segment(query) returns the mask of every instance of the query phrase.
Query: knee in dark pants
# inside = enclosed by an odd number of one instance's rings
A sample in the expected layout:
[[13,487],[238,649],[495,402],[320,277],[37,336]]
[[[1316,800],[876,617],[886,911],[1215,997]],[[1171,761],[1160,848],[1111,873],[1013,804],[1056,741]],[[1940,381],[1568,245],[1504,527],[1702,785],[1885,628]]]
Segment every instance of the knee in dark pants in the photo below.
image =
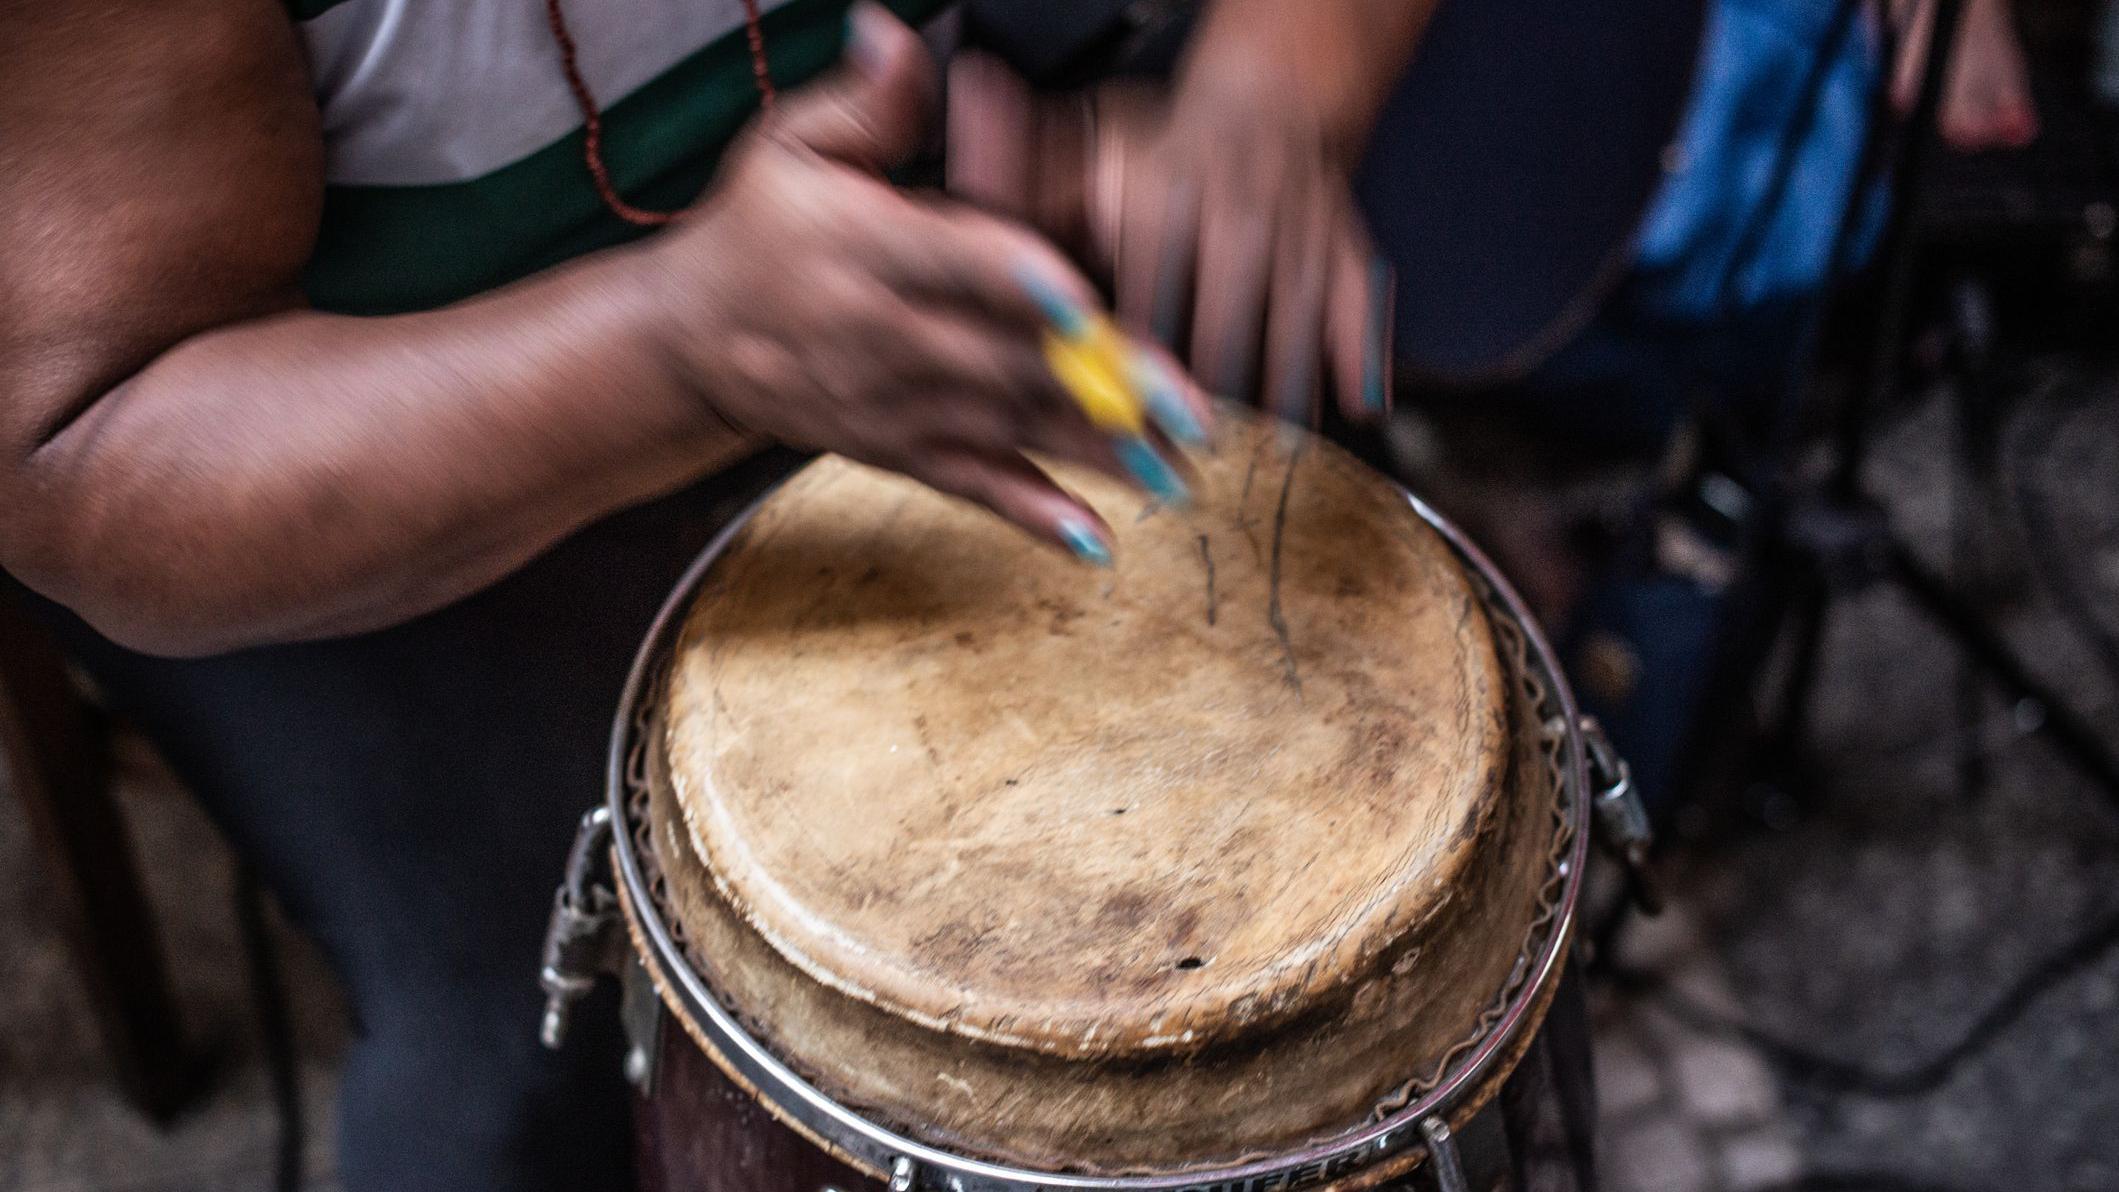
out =
[[621,1045],[614,997],[606,990],[580,1007],[565,1050],[549,1053],[536,1040],[541,999],[530,975],[515,986],[481,991],[472,987],[392,991],[379,1004],[359,1008],[367,1025],[348,1053],[342,1088],[339,1125],[341,1179],[348,1192],[618,1192],[635,1188],[631,1155],[630,1095],[621,1075]]

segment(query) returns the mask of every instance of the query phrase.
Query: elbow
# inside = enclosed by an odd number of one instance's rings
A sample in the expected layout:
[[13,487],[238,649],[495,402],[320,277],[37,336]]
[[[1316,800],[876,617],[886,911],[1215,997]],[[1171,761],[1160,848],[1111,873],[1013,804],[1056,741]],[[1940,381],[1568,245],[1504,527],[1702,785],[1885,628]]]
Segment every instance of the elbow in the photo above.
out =
[[215,625],[197,617],[185,615],[181,610],[117,601],[102,603],[79,603],[69,606],[96,632],[125,649],[151,656],[178,659],[193,659],[228,653],[251,643],[227,626]]
[[203,615],[191,602],[147,595],[144,586],[87,570],[18,566],[11,561],[8,568],[23,585],[67,609],[102,637],[132,652],[165,658],[199,658],[227,652],[249,644],[234,628]]
[[0,567],[29,589],[72,612],[97,633],[128,650],[159,657],[194,658],[227,652],[250,644],[240,625],[215,610],[225,605],[197,586],[194,578],[157,566],[151,558],[98,539],[91,531],[51,518],[39,518],[18,508],[24,516],[9,516],[0,528]]
[[73,612],[99,634],[122,647],[141,654],[171,658],[201,658],[259,644],[254,627],[229,614],[234,602],[214,591],[189,569],[167,567],[129,552],[96,552],[91,548],[69,566],[24,580],[34,588],[47,579],[50,587],[38,589]]
[[[221,507],[192,483],[183,467],[127,448],[140,434],[117,438],[82,414],[60,432],[0,442],[0,569],[31,590],[68,610],[103,637],[135,653],[193,659],[267,642],[270,585],[259,581],[275,573],[272,565],[229,566],[225,551],[214,548]],[[110,394],[72,409],[107,408]],[[115,469],[103,461],[114,454],[124,462]]]

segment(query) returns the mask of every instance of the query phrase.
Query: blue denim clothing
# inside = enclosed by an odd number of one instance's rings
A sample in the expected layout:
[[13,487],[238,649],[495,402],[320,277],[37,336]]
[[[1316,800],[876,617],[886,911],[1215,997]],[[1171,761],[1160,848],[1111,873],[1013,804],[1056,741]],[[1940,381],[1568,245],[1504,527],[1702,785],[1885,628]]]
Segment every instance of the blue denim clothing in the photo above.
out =
[[[1754,437],[1788,411],[1830,276],[1843,215],[1865,185],[1866,143],[1883,68],[1867,9],[1836,0],[1716,0],[1696,89],[1674,152],[1674,167],[1637,237],[1633,270],[1588,330],[1544,367],[1526,390],[1536,417],[1556,432],[1613,445],[1651,448],[1689,415],[1711,412]],[[1580,693],[1632,762],[1638,787],[1658,813],[1675,797],[1715,649],[1748,613],[1737,592],[1660,571],[1646,548],[1630,551],[1599,578],[1560,635],[1572,660],[1590,641],[1622,641],[1637,665],[1625,691]],[[1873,253],[1885,210],[1882,190],[1861,195],[1849,270]]]
[[[1882,68],[1867,8],[1844,0],[1718,0],[1712,12],[1695,94],[1674,150],[1674,168],[1638,236],[1635,276],[1626,298],[1636,316],[1685,323],[1707,323],[1812,295],[1825,281],[1839,219],[1860,178],[1873,94],[1882,83]],[[1859,244],[1864,253],[1876,237],[1883,211],[1880,194],[1868,198]]]
[[1554,433],[1615,447],[1650,448],[1701,402],[1762,418],[1791,391],[1789,380],[1824,292],[1841,218],[1852,195],[1866,186],[1847,269],[1865,264],[1882,229],[1886,195],[1863,177],[1873,95],[1884,82],[1876,34],[1866,8],[1839,0],[1718,0],[1711,13],[1695,90],[1673,149],[1670,172],[1636,235],[1633,267],[1585,330],[1542,365],[1518,395],[1528,416]]

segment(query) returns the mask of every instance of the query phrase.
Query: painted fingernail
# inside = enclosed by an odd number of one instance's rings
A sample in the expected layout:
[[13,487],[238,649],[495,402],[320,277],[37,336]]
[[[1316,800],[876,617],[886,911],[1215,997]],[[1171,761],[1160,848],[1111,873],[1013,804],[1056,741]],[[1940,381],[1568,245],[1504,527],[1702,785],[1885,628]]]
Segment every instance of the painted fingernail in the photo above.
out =
[[1379,257],[1371,261],[1369,281],[1370,305],[1367,336],[1364,353],[1363,396],[1366,407],[1372,412],[1383,413],[1388,403],[1389,345],[1393,328],[1395,280],[1393,270],[1387,261]]
[[1150,494],[1167,505],[1180,506],[1189,502],[1189,490],[1180,476],[1145,439],[1137,437],[1120,438],[1116,445],[1120,460]]
[[1016,267],[1015,275],[1018,282],[1060,333],[1069,338],[1078,338],[1087,334],[1091,326],[1090,314],[1038,268],[1027,263]]
[[1167,367],[1147,356],[1137,356],[1134,363],[1134,382],[1143,394],[1149,412],[1158,426],[1175,441],[1189,447],[1204,446],[1207,440],[1203,426],[1183,397],[1175,380],[1170,375]]
[[1309,432],[1307,428],[1299,424],[1283,419],[1273,419],[1277,449],[1284,455],[1291,457],[1299,453],[1304,449]]
[[1064,543],[1077,558],[1094,566],[1107,568],[1112,565],[1112,556],[1108,546],[1088,522],[1079,518],[1070,517],[1060,520],[1058,531]]

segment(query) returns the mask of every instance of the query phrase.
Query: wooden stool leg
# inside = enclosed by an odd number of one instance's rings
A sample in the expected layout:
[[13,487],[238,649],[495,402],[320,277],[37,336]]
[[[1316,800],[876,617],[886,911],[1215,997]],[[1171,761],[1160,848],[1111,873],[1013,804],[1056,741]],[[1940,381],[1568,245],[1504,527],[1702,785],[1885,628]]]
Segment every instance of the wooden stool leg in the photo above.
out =
[[124,1094],[142,1111],[159,1122],[179,1108],[190,1076],[167,972],[120,811],[111,790],[108,744],[68,680],[63,661],[49,637],[0,590],[0,764],[26,810],[31,833],[48,861],[48,874],[67,940]]

